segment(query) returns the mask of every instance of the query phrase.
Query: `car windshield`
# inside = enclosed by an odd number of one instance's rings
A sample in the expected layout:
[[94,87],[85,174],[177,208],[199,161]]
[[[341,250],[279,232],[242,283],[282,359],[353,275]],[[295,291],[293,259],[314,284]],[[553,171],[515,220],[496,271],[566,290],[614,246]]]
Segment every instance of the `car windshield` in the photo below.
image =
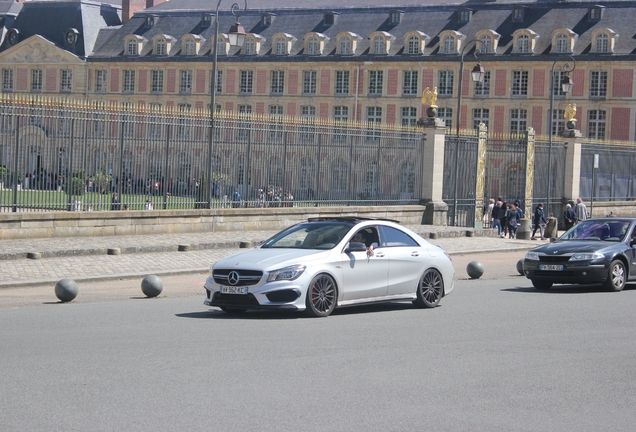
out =
[[327,221],[325,222],[312,222],[302,223],[291,227],[277,234],[264,242],[261,248],[284,248],[307,249],[331,249],[336,246],[353,227],[353,223]]
[[608,241],[613,241],[618,242],[624,239],[630,225],[631,221],[625,220],[586,220],[576,225],[564,234],[559,240],[585,240]]

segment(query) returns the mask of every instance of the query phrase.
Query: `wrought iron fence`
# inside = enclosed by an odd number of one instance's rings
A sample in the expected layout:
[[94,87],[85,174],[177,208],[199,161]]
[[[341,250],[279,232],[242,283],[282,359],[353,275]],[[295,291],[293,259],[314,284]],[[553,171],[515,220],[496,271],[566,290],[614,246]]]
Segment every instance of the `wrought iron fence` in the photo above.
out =
[[444,160],[443,200],[448,204],[447,225],[454,226],[472,227],[474,223],[476,207],[476,185],[478,138],[476,134],[466,132],[458,137],[454,135],[445,135]]
[[566,154],[566,143],[554,140],[550,145],[549,139],[545,138],[535,140],[535,152],[533,186],[533,205],[543,203],[546,217],[552,213],[558,217],[560,217],[562,202],[564,195],[565,170]]
[[[581,147],[581,161],[580,194],[584,200],[623,201],[636,199],[636,146],[632,143],[616,144],[588,142],[583,143]],[[598,168],[594,169],[594,155],[598,153]]]
[[210,124],[209,111],[182,105],[168,109],[151,104],[144,107],[43,99],[10,98],[0,98],[0,211],[155,209],[245,207],[380,204],[386,205],[418,203],[421,195],[423,133],[414,128],[366,123],[330,122],[309,118],[292,118],[219,112],[215,114],[213,142],[209,142]]

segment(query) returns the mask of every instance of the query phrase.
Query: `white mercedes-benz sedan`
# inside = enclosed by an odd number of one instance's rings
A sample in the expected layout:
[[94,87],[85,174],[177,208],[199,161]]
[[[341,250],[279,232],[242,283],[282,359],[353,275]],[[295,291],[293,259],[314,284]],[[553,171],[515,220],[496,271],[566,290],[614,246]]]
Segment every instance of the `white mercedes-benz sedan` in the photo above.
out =
[[454,270],[449,255],[439,247],[431,244],[412,231],[391,220],[354,217],[314,218],[287,228],[256,247],[224,258],[213,265],[205,284],[206,296],[204,304],[219,307],[227,313],[240,313],[250,309],[304,310],[309,316],[324,317],[330,315],[335,308],[380,302],[399,301],[412,301],[417,307],[432,308],[438,305],[442,297],[450,293],[453,288]]

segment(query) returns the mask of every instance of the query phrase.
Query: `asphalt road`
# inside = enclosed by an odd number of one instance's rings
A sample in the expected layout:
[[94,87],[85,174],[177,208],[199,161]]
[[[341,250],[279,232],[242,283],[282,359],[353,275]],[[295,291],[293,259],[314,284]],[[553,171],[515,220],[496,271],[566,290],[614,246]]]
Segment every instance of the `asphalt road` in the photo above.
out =
[[526,279],[514,275],[515,256],[489,265],[483,279],[469,280],[459,273],[455,291],[432,310],[415,309],[410,303],[344,309],[325,319],[309,319],[297,314],[254,312],[236,317],[203,306],[201,275],[183,281],[180,290],[170,280],[160,298],[142,299],[138,281],[120,281],[85,294],[95,298],[59,305],[52,299],[0,308],[0,372],[0,431],[173,431],[177,430],[260,431],[633,431],[636,420],[636,372],[630,364],[636,356],[635,330],[636,286],[619,293],[605,293],[598,288],[557,288],[544,293],[534,290]]

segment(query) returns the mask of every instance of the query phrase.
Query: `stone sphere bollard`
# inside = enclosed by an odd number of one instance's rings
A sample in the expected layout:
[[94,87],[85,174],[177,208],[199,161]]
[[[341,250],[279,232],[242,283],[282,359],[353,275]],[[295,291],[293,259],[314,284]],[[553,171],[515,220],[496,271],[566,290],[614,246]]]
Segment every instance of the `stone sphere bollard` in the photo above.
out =
[[517,262],[516,267],[516,268],[518,272],[520,275],[524,275],[523,262],[525,260],[521,259]]
[[471,261],[467,266],[466,270],[468,274],[471,279],[476,279],[480,278],[483,274],[484,272],[484,265],[476,261]]
[[67,302],[71,301],[75,299],[78,293],[78,286],[76,282],[72,279],[68,278],[64,278],[57,282],[55,286],[55,294],[59,300],[63,302]]
[[148,297],[155,297],[162,293],[163,288],[163,284],[162,279],[155,275],[148,275],[142,280],[141,287],[143,293]]

